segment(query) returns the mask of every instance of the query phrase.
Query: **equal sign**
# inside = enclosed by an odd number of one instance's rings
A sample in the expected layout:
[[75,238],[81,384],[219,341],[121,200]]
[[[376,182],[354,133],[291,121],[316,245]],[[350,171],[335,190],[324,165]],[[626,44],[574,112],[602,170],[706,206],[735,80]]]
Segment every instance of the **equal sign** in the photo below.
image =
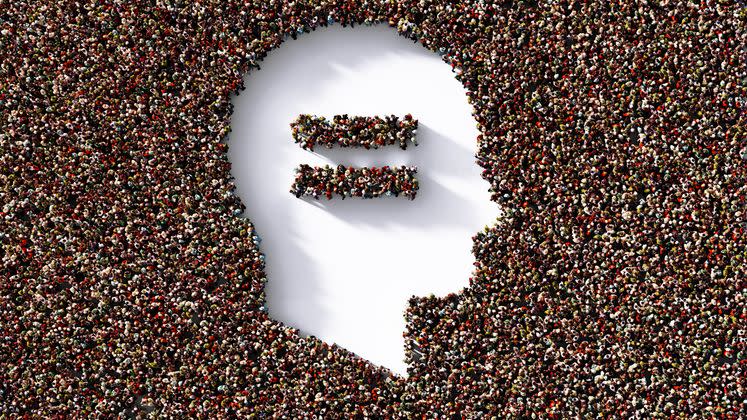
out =
[[[322,196],[330,199],[335,196],[346,197],[374,198],[384,196],[406,197],[414,200],[420,184],[415,176],[417,168],[413,166],[389,167],[390,166],[357,168],[338,165],[335,169],[329,166],[317,167],[302,164],[296,170],[295,180],[289,191],[297,197],[311,196],[317,199]],[[397,144],[404,151],[409,143],[417,147],[416,136],[418,122],[409,113],[402,119],[393,115],[384,118],[341,115],[334,116],[331,123],[325,118],[302,113],[291,125],[294,140],[304,149],[313,151],[316,145],[323,145],[329,149],[335,146],[374,149]]]

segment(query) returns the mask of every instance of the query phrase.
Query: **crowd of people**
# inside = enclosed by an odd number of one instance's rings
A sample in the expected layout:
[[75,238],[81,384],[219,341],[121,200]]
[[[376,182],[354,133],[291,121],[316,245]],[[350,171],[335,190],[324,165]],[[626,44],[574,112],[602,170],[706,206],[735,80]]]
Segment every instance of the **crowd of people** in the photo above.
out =
[[347,167],[341,164],[334,168],[327,165],[323,167],[312,167],[306,164],[302,164],[295,170],[296,176],[290,192],[298,198],[302,196],[309,196],[319,199],[322,195],[329,200],[336,196],[340,196],[343,200],[347,197],[356,197],[367,199],[387,196],[397,197],[401,196],[414,200],[419,188],[419,183],[416,177],[417,168],[413,166],[389,167],[390,166],[357,168]]
[[334,116],[331,123],[324,117],[302,114],[291,124],[293,139],[305,149],[313,151],[317,144],[331,148],[335,146],[344,147],[362,147],[366,149],[377,149],[383,146],[398,144],[404,151],[409,143],[417,146],[416,134],[419,122],[408,113],[401,121],[398,116],[392,115],[382,118],[377,116],[373,117],[338,115]]
[[[747,11],[738,0],[553,1],[260,1],[206,0],[198,2],[32,2],[5,0],[0,7],[0,378],[0,418],[265,418],[747,418],[747,123]],[[406,314],[407,377],[401,377],[270,318],[264,305],[265,276],[260,240],[234,192],[226,151],[230,144],[231,95],[243,89],[242,74],[256,70],[268,51],[305,33],[330,24],[354,25],[381,23],[442,56],[465,87],[479,130],[476,159],[504,216],[474,237],[475,271],[464,291],[444,297],[412,298]]]

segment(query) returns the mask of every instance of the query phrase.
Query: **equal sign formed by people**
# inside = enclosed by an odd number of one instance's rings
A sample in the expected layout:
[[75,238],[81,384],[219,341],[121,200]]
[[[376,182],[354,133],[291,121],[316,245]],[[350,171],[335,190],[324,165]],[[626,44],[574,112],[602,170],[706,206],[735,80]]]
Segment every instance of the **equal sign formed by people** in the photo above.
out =
[[[301,164],[296,170],[296,176],[290,192],[298,198],[302,196],[312,196],[317,199],[322,196],[330,199],[335,196],[348,197],[374,198],[384,196],[406,197],[414,200],[420,184],[415,176],[418,169],[414,166],[388,167],[390,166],[356,168],[339,165],[335,168],[329,166],[317,167]],[[410,143],[417,147],[416,136],[418,121],[408,114],[401,119],[393,115],[382,118],[341,115],[334,116],[331,123],[324,117],[301,114],[291,125],[293,138],[303,149],[313,151],[316,145],[322,145],[328,148],[335,146],[374,149],[397,144],[404,151]]]

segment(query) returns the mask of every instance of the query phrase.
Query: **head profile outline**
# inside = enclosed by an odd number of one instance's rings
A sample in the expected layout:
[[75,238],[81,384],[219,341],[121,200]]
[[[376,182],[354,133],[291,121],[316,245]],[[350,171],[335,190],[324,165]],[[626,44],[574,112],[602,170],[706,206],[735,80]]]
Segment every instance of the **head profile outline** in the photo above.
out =
[[[246,75],[246,92],[233,99],[232,133],[229,139],[229,154],[238,194],[247,206],[244,215],[252,221],[263,240],[259,249],[266,257],[266,305],[272,317],[315,337],[337,344],[369,360],[403,374],[405,370],[403,345],[404,311],[411,295],[443,295],[466,288],[474,259],[471,254],[472,236],[494,221],[500,210],[490,199],[488,183],[482,179],[474,156],[478,134],[464,88],[437,55],[398,36],[394,29],[382,27],[344,28],[331,26],[282,45],[264,60],[262,70]],[[293,169],[301,163],[357,166],[417,165],[420,189],[414,201],[386,197],[374,200],[299,200],[287,192],[294,176]],[[420,120],[416,146],[403,151],[395,146],[371,151],[317,148],[313,153],[300,148],[292,139],[289,123],[301,114],[336,115],[404,115],[410,113]]]

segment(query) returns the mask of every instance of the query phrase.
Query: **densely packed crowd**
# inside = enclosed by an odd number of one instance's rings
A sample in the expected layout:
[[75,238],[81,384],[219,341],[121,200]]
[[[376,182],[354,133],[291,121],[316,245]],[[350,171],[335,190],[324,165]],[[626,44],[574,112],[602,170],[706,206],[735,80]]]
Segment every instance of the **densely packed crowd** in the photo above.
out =
[[[747,418],[747,164],[747,69],[747,13],[741,3],[725,0],[559,1],[335,1],[65,2],[0,1],[0,417],[191,417],[518,418],[610,417],[615,418]],[[269,318],[264,305],[263,259],[256,234],[233,190],[224,140],[230,130],[231,94],[242,89],[242,76],[285,40],[336,22],[346,26],[382,22],[444,57],[466,89],[480,130],[477,160],[506,216],[474,238],[475,272],[464,292],[444,297],[412,298],[405,337],[410,375],[405,379]]]
[[333,196],[340,196],[343,200],[347,197],[358,197],[367,199],[385,196],[404,197],[414,200],[420,184],[415,176],[417,168],[413,166],[389,167],[390,166],[357,168],[338,165],[335,169],[327,165],[323,167],[312,167],[302,163],[296,170],[295,180],[291,187],[290,192],[298,198],[302,196],[311,196],[318,200],[321,195],[331,200]]
[[398,144],[404,151],[410,142],[417,147],[416,135],[419,122],[408,113],[401,121],[398,116],[392,115],[382,118],[377,116],[371,117],[340,115],[335,115],[331,123],[324,117],[302,114],[291,125],[293,138],[302,148],[313,151],[315,146],[319,144],[331,148],[335,146],[344,147],[362,147],[366,149],[377,149],[383,146]]

